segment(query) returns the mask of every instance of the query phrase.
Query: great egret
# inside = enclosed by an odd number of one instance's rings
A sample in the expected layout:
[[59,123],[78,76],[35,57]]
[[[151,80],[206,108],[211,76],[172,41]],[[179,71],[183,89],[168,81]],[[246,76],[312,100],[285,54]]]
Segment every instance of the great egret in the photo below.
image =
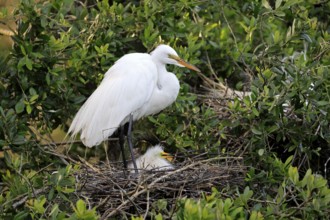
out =
[[[169,162],[173,159],[171,155],[165,152],[164,153],[163,147],[159,145],[155,145],[147,150],[144,154],[136,159],[136,164],[138,169],[153,170],[163,170],[172,169],[175,167]],[[133,170],[133,163],[127,164],[129,169]]]
[[166,68],[166,64],[173,64],[180,67],[185,67],[200,72],[198,68],[186,62],[180,58],[174,49],[166,45],[159,45],[151,54],[143,53],[133,53],[125,55],[116,62],[106,73],[102,82],[98,87],[82,106],[74,118],[69,130],[73,137],[80,132],[80,137],[84,145],[88,147],[92,147],[99,144],[113,134],[118,128],[129,121],[129,125],[127,138],[133,162],[135,161],[132,151],[132,145],[130,136],[132,124],[132,121],[137,120],[145,116],[155,114],[172,104],[176,100],[180,87],[178,79],[173,73],[167,72]]

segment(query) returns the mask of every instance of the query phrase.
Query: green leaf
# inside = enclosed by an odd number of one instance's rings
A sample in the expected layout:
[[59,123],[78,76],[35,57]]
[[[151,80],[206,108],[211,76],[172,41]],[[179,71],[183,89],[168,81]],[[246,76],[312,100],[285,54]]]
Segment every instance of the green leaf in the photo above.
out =
[[308,34],[304,33],[300,36],[303,38],[303,39],[310,43],[312,43],[313,42],[311,38]]
[[21,57],[17,65],[17,69],[19,70],[23,70],[23,66],[26,65],[26,60],[24,56],[22,59]]
[[231,211],[230,216],[232,219],[240,219],[238,218],[237,218],[239,214],[243,212],[243,207],[237,207],[239,208],[235,208],[235,209]]
[[263,149],[259,149],[258,151],[258,155],[261,156],[263,156],[265,150]]
[[16,102],[15,109],[16,113],[18,114],[24,111],[25,104],[24,103],[22,99],[17,103]]
[[24,220],[29,218],[26,218],[30,215],[29,214],[27,211],[22,211],[18,213],[14,216],[13,220]]
[[62,187],[62,192],[65,193],[71,193],[75,191],[75,189],[73,188],[64,187],[63,189]]
[[266,8],[272,10],[272,8],[267,0],[262,0],[262,5]]
[[282,2],[282,0],[276,0],[275,5],[275,7],[276,9],[280,7]]
[[36,95],[37,94],[36,90],[32,87],[30,87],[29,90],[30,95]]
[[163,220],[162,214],[158,213],[155,217],[155,220]]
[[48,72],[46,75],[46,82],[48,86],[51,84],[50,75]]
[[48,200],[52,200],[54,198],[55,190],[54,188],[51,188],[48,194]]
[[80,199],[79,199],[76,204],[77,210],[77,214],[79,213],[81,216],[84,212],[85,214],[86,209],[86,205],[84,201]]
[[22,135],[16,135],[15,138],[14,138],[12,143],[16,145],[21,145],[25,143],[26,141],[25,137]]
[[255,134],[258,135],[262,135],[262,132],[254,127],[250,130]]
[[281,17],[283,17],[287,14],[285,12],[280,10],[276,10],[274,13],[275,15]]
[[330,102],[328,101],[320,100],[322,101],[318,101],[317,104],[319,106],[325,106],[330,104]]
[[26,54],[27,56],[26,51],[23,45],[20,45],[20,48],[23,55],[26,56]]
[[254,107],[252,107],[252,111],[254,115],[258,117],[260,115],[258,110]]
[[74,104],[79,104],[86,100],[86,97],[82,95],[78,96],[75,96],[73,100]]
[[46,202],[46,198],[43,196],[39,197],[39,198],[34,200],[34,210],[38,213],[43,214],[45,211],[44,205]]
[[246,200],[246,201],[252,197],[253,193],[253,191],[249,189],[251,188],[247,187],[249,186],[245,187],[243,194]]
[[52,218],[52,220],[54,219],[55,220],[58,215],[59,211],[59,205],[57,204],[55,204],[52,209],[50,213],[49,214]]
[[294,184],[297,184],[299,180],[299,175],[297,167],[294,167],[290,166],[289,169],[288,173],[289,177]]
[[161,125],[160,124],[153,116],[149,116],[147,117],[149,121],[157,125]]
[[25,63],[26,67],[30,70],[32,70],[32,60],[27,57],[25,57]]
[[304,0],[290,0],[286,1],[286,2],[283,6],[284,9],[287,9],[294,5],[299,3],[303,1]]
[[166,199],[160,199],[155,202],[155,206],[156,206],[158,210],[166,210],[166,208],[168,204]]
[[32,108],[30,104],[27,104],[26,106],[26,110],[28,114],[31,114],[32,110]]
[[39,95],[37,94],[35,95],[34,95],[30,98],[29,102],[30,100],[30,103],[34,102],[37,98],[38,100]]
[[256,212],[258,211],[253,210],[250,216],[249,220],[263,220],[264,218],[261,212]]

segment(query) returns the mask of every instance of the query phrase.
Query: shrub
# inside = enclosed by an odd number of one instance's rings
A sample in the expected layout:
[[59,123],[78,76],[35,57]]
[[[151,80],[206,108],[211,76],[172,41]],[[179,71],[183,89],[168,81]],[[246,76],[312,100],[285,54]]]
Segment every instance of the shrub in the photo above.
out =
[[[199,66],[205,76],[216,82],[224,83],[235,89],[251,91],[251,96],[228,101],[225,106],[230,115],[225,119],[218,117],[216,109],[211,109],[200,96],[202,80],[198,75],[179,68],[174,70],[181,82],[181,91],[176,103],[158,115],[149,117],[140,123],[168,145],[183,151],[187,149],[216,151],[244,156],[246,165],[250,167],[245,181],[249,187],[241,194],[232,185],[226,193],[215,192],[198,200],[187,198],[180,202],[176,215],[179,219],[187,216],[213,218],[209,211],[231,217],[256,219],[276,217],[314,218],[329,215],[325,207],[329,204],[329,192],[324,179],[311,173],[322,173],[326,178],[330,144],[329,109],[329,20],[330,6],[328,2],[290,0],[262,1],[182,1],[170,2],[146,1],[138,2],[134,1],[116,2],[102,1],[46,0],[42,1],[22,0],[16,12],[19,21],[11,53],[0,65],[0,95],[0,151],[7,152],[0,171],[4,182],[2,186],[0,199],[2,218],[62,218],[69,216],[73,218],[97,218],[96,209],[87,209],[85,204],[72,193],[75,182],[71,175],[72,166],[64,167],[61,160],[46,153],[39,141],[61,124],[65,131],[74,114],[99,83],[107,69],[122,55],[131,52],[145,52],[162,42],[169,44],[186,60]],[[41,190],[44,185],[49,190],[33,196],[33,189]],[[19,205],[13,207],[13,201],[21,197],[26,199]],[[50,174],[45,167],[59,170]]]

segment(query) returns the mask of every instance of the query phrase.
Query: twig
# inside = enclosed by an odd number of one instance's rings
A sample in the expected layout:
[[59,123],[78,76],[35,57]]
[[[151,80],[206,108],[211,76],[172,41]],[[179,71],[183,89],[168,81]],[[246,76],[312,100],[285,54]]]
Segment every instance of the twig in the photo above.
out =
[[[82,143],[82,141],[80,140],[73,140],[71,141],[55,142],[51,142],[46,144],[42,144],[39,146],[47,146],[51,145],[55,146],[64,145],[69,145],[78,143]],[[116,141],[119,139],[117,138],[109,138],[106,140],[111,141]]]
[[216,158],[212,158],[196,162],[190,164],[186,166],[176,170],[170,172],[166,174],[159,177],[142,189],[143,190],[138,191],[138,190],[131,196],[126,200],[121,203],[116,209],[110,212],[110,210],[109,209],[105,211],[106,212],[102,215],[101,219],[106,219],[112,216],[118,212],[120,210],[128,203],[135,200],[138,196],[142,194],[147,192],[148,190],[152,188],[159,182],[175,174],[179,173],[183,171],[191,168],[195,166],[200,165],[203,163],[207,163],[213,161],[227,159],[242,159],[242,157],[214,157]]
[[150,200],[149,193],[151,191],[147,190],[147,205],[144,217],[144,219],[146,219],[149,211]]
[[2,28],[0,28],[0,34],[7,36],[14,36],[15,34],[15,32],[14,31]]
[[96,168],[91,164],[87,161],[78,155],[79,160],[81,160],[84,164],[85,165],[91,169],[95,172],[101,174],[101,171],[100,170]]
[[[26,202],[26,201],[29,197],[28,196],[24,196],[25,195],[29,193],[26,193],[20,196],[21,198],[23,195],[24,197],[18,201],[14,203],[13,203],[12,207],[15,209],[19,206]],[[41,189],[34,190],[33,197],[34,195],[34,198],[38,197],[36,196],[43,192],[45,192],[48,187],[43,187],[45,188],[39,188]]]
[[325,166],[324,171],[325,175],[325,179],[327,179],[327,165],[330,160],[330,156],[324,164],[324,168]]

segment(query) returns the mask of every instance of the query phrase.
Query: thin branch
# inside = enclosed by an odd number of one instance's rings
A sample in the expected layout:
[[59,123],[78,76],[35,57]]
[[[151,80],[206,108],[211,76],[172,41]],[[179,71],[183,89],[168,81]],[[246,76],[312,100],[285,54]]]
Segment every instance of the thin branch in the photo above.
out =
[[149,211],[150,201],[149,192],[151,191],[147,190],[147,207],[145,212],[144,219],[146,219]]

